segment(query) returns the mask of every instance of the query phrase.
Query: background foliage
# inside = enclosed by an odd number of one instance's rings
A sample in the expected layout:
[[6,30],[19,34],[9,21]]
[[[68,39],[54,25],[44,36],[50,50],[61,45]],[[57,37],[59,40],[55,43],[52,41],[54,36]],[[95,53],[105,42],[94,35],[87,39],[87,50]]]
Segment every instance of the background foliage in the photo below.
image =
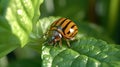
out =
[[[25,66],[32,67],[41,67],[39,66],[48,67],[57,67],[55,66],[64,67],[94,67],[99,67],[97,66],[104,67],[119,67],[120,65],[120,46],[117,44],[120,44],[119,37],[120,31],[119,29],[120,23],[119,17],[120,19],[120,0],[99,0],[101,1],[95,0],[73,0],[75,1],[69,0],[34,0],[36,1],[28,0],[0,0],[0,59],[0,67],[27,67]],[[63,39],[63,44],[62,48],[58,47],[48,46],[48,44],[43,45],[43,44],[46,39],[46,37],[42,38],[41,37],[46,31],[49,27],[51,23],[61,17],[65,17],[69,18],[74,21],[77,25],[79,30],[79,32],[76,37],[76,41],[70,41],[71,45],[71,49],[66,46],[66,43]]]

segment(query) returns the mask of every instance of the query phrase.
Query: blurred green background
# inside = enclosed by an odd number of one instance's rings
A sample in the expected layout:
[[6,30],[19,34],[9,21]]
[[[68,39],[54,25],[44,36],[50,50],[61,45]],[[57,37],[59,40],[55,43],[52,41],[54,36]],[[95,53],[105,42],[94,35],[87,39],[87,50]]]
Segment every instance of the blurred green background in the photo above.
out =
[[[96,25],[101,27],[104,31],[115,43],[116,44],[120,44],[120,26],[120,0],[73,0],[44,0],[44,1],[40,7],[40,10],[41,14],[40,19],[46,17],[53,16],[58,17],[58,16],[62,17],[66,17],[69,18],[74,21],[80,22],[84,22],[96,24]],[[7,55],[7,57],[2,57],[4,58],[0,59],[0,67],[6,67],[8,64],[8,67],[36,67],[40,67],[41,64],[40,59],[41,61],[40,55],[33,50],[29,48],[27,46],[23,48],[18,48],[14,51]],[[1,6],[0,9],[2,9]],[[0,13],[1,15],[1,11]],[[1,3],[1,0],[0,1]]]
[[86,21],[89,23],[94,23],[99,26],[101,26],[104,30],[112,39],[113,41],[114,39],[115,43],[120,44],[120,39],[119,41],[120,35],[119,37],[120,31],[119,29],[120,25],[120,0],[73,0],[75,1],[69,0],[45,0],[41,7],[41,18],[51,16],[60,16],[69,18],[79,22]]

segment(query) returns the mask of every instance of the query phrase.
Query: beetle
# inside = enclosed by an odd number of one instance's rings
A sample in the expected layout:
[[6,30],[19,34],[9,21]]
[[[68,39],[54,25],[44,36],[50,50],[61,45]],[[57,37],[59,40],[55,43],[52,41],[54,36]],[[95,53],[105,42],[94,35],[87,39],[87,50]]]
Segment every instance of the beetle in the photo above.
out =
[[62,38],[66,40],[68,47],[70,47],[70,45],[69,40],[73,40],[75,35],[78,33],[78,28],[75,23],[71,20],[66,18],[61,18],[57,20],[52,23],[49,30],[47,32],[48,35],[47,42],[51,44],[51,43],[56,45],[56,42],[59,42],[60,48],[62,45]]

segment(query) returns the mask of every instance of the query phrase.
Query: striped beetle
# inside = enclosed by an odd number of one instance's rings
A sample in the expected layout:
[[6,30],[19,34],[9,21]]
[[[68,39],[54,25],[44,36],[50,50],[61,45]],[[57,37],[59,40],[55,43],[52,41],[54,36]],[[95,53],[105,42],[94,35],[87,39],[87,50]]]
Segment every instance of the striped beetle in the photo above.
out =
[[64,38],[66,41],[68,46],[70,47],[69,39],[70,40],[72,40],[77,33],[78,33],[78,29],[75,23],[69,19],[65,18],[61,18],[57,20],[51,24],[50,28],[47,32],[48,36],[47,42],[51,44],[52,42],[52,44],[56,44],[56,42],[59,42],[60,48],[62,44],[62,40],[60,39]]

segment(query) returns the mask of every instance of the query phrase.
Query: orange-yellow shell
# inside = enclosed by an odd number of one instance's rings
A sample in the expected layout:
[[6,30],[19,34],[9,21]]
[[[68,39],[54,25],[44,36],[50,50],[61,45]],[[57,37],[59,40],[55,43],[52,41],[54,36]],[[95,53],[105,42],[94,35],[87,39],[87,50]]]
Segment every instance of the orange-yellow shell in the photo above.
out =
[[75,23],[69,19],[65,18],[61,18],[57,20],[58,21],[53,22],[50,28],[50,30],[56,30],[60,33],[61,33],[63,37],[68,39],[72,38],[77,34],[78,30],[78,29]]
[[50,42],[56,43],[57,41],[61,41],[61,38],[70,39],[71,39],[78,33],[78,29],[75,23],[69,19],[65,18],[61,18],[57,20],[51,24],[50,29],[48,33],[50,35],[49,42],[52,43]]

